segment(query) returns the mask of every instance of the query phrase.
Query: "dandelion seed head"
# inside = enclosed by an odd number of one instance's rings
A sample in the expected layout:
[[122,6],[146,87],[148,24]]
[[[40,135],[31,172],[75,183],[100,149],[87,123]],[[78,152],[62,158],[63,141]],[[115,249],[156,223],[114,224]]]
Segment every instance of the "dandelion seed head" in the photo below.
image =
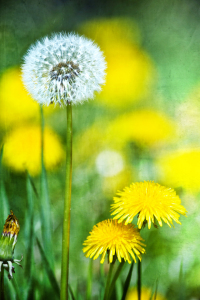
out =
[[49,105],[51,103],[66,104],[68,101],[74,104],[80,103],[88,99],[92,99],[95,92],[99,92],[104,81],[106,64],[104,57],[98,46],[88,39],[84,37],[73,34],[65,34],[61,33],[53,35],[51,38],[46,37],[31,46],[24,58],[24,63],[22,67],[22,79],[27,89],[34,99],[41,104]]

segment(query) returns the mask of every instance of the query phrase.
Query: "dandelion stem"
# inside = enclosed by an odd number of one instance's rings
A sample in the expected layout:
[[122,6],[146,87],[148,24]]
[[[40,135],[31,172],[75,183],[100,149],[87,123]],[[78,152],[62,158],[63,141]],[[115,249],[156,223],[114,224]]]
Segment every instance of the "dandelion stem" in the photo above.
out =
[[110,285],[109,292],[109,298],[111,298],[113,290],[115,286],[116,281],[118,278],[120,274],[125,263],[125,262],[123,259],[122,261],[119,265],[113,277],[112,281]]
[[4,269],[2,265],[1,270],[1,279],[0,290],[1,288],[0,293],[0,300],[4,300],[5,299],[4,294]]
[[138,300],[141,300],[141,262],[142,261],[138,260],[138,267],[137,272],[138,270],[137,274],[138,272],[137,288],[138,294]]
[[104,296],[103,300],[107,300],[109,299],[108,295],[109,297],[110,285],[111,280],[114,264],[114,262],[113,262],[109,264],[111,265],[110,266],[107,279],[105,290]]
[[69,268],[69,253],[70,231],[70,221],[71,199],[71,193],[72,171],[72,106],[70,102],[67,102],[67,123],[66,146],[66,171],[65,192],[64,211],[63,226],[62,249],[62,255],[61,278],[61,295],[59,299],[64,300],[68,299],[68,290]]
[[89,265],[88,272],[87,287],[86,295],[86,299],[89,300],[91,299],[92,286],[92,282],[93,268],[93,260],[90,260]]

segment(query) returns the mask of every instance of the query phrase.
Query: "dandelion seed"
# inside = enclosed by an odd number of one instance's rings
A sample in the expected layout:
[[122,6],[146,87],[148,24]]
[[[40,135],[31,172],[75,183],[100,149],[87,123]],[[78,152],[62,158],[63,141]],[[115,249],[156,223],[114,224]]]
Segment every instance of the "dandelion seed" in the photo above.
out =
[[104,81],[106,64],[103,55],[98,46],[94,44],[91,40],[75,34],[54,34],[51,38],[46,37],[31,46],[24,58],[24,63],[22,67],[22,75],[23,81],[27,89],[34,99],[41,104],[49,105],[50,103],[66,104],[69,100],[73,105],[94,97],[94,92],[99,92]]

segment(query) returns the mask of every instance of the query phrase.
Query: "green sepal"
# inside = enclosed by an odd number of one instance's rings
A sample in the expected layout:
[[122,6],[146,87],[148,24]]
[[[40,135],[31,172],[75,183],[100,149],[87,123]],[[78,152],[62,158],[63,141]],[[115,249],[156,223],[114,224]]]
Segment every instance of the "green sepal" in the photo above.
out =
[[14,237],[9,238],[11,237],[10,236],[2,235],[0,239],[0,261],[13,261],[14,257],[14,253],[15,241]]

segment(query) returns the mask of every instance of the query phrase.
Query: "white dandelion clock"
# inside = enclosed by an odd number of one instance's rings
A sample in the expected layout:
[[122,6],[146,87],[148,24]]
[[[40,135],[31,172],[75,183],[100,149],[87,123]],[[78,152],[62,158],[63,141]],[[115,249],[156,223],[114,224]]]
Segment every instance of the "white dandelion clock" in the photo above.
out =
[[49,105],[51,103],[60,104],[70,102],[73,104],[79,103],[94,97],[94,92],[99,92],[104,81],[106,65],[104,57],[98,46],[96,45],[90,40],[84,37],[73,34],[60,34],[54,34],[51,38],[46,37],[31,46],[24,58],[24,63],[22,67],[22,79],[28,91],[35,100],[41,104]]

